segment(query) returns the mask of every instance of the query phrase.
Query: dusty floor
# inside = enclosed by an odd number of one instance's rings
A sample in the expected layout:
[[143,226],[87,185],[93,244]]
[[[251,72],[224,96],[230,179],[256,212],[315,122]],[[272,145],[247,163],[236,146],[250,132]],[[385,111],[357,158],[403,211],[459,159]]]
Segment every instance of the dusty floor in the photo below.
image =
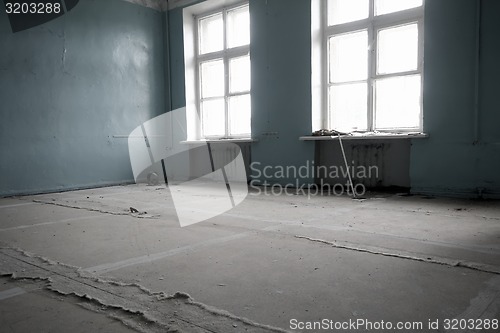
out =
[[[238,332],[321,331],[318,321],[331,331],[426,332],[494,332],[500,316],[500,206],[498,202],[423,198],[418,196],[373,195],[364,201],[332,196],[274,196],[250,194],[242,204],[226,213],[201,223],[180,228],[170,196],[170,190],[160,186],[133,185],[26,197],[0,199],[0,326],[2,332],[168,332]],[[399,322],[408,325],[409,330],[397,330]],[[457,330],[447,326],[448,320],[454,320]],[[130,213],[130,207],[137,208],[137,213]]]

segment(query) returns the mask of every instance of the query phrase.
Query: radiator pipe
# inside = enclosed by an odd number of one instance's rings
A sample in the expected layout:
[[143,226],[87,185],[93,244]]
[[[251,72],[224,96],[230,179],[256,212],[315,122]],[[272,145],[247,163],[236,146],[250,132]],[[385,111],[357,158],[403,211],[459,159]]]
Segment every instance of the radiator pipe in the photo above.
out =
[[[170,57],[170,53],[169,16],[168,5],[165,6],[165,11],[162,18],[162,28],[164,36],[164,43],[163,47],[164,53],[163,55],[164,59],[164,83],[168,86],[164,99],[165,107],[167,108],[166,112],[172,111],[172,95],[171,80]],[[165,160],[162,158],[161,162],[165,185],[168,186],[168,181],[166,169]],[[173,125],[173,118],[170,122],[170,144],[173,145],[174,144]],[[173,148],[170,146],[166,148],[167,150]]]
[[480,58],[481,36],[481,0],[476,0],[476,28],[475,35],[476,39],[475,52],[475,72],[474,109],[474,122],[473,145],[475,145],[480,142],[480,83]]

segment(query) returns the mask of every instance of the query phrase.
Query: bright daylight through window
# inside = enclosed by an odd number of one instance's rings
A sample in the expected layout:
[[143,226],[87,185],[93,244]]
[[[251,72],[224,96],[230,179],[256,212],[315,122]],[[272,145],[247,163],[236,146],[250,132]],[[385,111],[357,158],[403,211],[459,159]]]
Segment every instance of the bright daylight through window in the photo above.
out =
[[197,17],[198,37],[197,57],[198,81],[198,102],[202,123],[202,136],[206,138],[215,137],[223,138],[249,137],[251,132],[250,63],[249,47],[250,37],[249,6],[245,4],[206,14]]
[[325,56],[324,95],[327,112],[324,116],[326,125],[331,128],[343,131],[404,130],[422,130],[422,77],[423,55],[423,0],[325,0],[323,11],[323,51]]

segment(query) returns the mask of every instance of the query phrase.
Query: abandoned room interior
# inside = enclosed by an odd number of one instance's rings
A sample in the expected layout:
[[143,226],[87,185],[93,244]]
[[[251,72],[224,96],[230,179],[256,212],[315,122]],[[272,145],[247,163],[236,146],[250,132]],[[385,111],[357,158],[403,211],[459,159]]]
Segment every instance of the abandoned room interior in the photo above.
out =
[[78,0],[4,1],[0,13],[0,332],[500,332],[500,114],[498,101],[500,69],[500,0]]

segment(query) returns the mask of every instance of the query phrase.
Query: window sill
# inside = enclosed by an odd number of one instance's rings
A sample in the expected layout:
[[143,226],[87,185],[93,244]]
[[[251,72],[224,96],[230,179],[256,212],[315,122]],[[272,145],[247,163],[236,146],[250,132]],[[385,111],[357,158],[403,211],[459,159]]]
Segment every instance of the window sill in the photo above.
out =
[[228,138],[226,139],[222,138],[220,139],[207,139],[193,140],[189,140],[181,141],[182,144],[189,144],[210,143],[224,143],[228,142],[233,143],[249,143],[258,141],[256,139],[248,138]]
[[[409,132],[411,133],[387,133],[389,132],[381,133],[368,132],[366,133],[361,133],[342,135],[340,137],[343,140],[379,140],[402,139],[424,139],[429,137],[429,135],[425,133]],[[318,141],[339,140],[338,136],[301,136],[298,140],[305,141]]]

